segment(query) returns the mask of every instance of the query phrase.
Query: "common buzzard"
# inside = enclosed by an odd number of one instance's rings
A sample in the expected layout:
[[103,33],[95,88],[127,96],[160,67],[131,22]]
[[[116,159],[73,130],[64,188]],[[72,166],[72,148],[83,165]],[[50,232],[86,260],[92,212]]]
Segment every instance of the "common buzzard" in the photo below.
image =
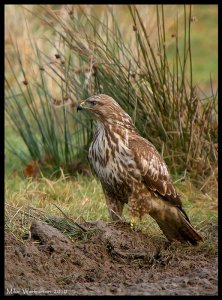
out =
[[169,241],[178,240],[182,242],[188,242],[195,246],[202,238],[191,225],[188,217],[183,209],[181,200],[174,187],[166,165],[163,159],[154,146],[139,134],[130,117],[119,105],[112,97],[102,94],[92,96],[78,105],[77,110],[87,110],[96,121],[97,125],[96,131],[92,142],[89,149],[88,158],[102,184],[110,216],[112,220],[118,220],[122,215],[124,204],[127,204],[131,215],[131,223],[133,227],[137,219],[141,219],[147,213],[154,218]]

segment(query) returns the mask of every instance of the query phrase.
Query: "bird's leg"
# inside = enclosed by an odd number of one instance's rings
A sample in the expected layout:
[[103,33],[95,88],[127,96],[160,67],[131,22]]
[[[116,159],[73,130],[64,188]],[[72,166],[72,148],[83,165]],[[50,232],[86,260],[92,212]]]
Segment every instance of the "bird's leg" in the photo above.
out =
[[110,217],[111,220],[115,221],[119,221],[121,220],[124,204],[123,202],[117,201],[117,200],[110,197],[106,195],[106,201]]
[[133,193],[129,198],[128,203],[128,207],[131,218],[130,219],[130,223],[131,229],[134,229],[135,231],[136,226],[139,222],[141,218],[140,205],[140,198],[139,198],[137,193]]

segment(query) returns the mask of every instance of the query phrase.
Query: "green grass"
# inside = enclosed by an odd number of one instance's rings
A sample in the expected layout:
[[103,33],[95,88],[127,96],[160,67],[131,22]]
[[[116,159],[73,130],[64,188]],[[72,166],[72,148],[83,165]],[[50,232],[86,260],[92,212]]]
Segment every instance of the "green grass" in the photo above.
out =
[[[25,217],[22,226],[18,226],[10,227],[16,234],[20,236],[28,231],[34,216],[33,213],[39,210],[46,216],[53,216],[64,217],[63,213],[69,218],[76,222],[102,220],[109,221],[108,213],[104,195],[99,181],[92,175],[86,177],[78,175],[74,180],[63,175],[59,179],[50,180],[44,177],[35,180],[31,179],[24,179],[17,175],[13,175],[8,177],[5,183],[6,215],[6,225],[11,224],[16,224],[21,222],[21,216]],[[193,225],[200,229],[206,224],[210,222],[217,224],[217,198],[205,195],[194,188],[188,180],[184,182],[174,184],[182,198],[184,207],[190,218]],[[151,235],[160,235],[160,230],[154,220],[147,215],[137,225],[138,228]],[[126,205],[124,209],[123,219],[130,223],[130,216]],[[31,213],[27,220],[27,212]],[[26,216],[23,215],[25,210]]]
[[87,220],[91,220],[103,218],[106,216],[105,209],[105,203],[103,200],[103,194],[99,184],[96,179],[91,176],[86,178],[86,177],[77,176],[76,180],[67,179],[66,177],[62,177],[57,180],[51,180],[44,177],[37,180],[27,179],[23,179],[18,176],[13,176],[6,181],[5,186],[5,191],[6,203],[15,206],[13,207],[29,206],[29,205],[35,208],[40,208],[45,210],[49,214],[60,215],[60,211],[55,207],[57,206],[61,208],[63,212],[74,219],[81,217]]

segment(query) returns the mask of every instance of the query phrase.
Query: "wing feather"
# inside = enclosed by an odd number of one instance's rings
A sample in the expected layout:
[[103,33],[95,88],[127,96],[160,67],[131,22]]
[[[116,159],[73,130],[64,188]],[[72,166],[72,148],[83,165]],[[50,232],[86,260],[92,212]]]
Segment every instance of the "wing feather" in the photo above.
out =
[[164,161],[161,156],[156,149],[150,142],[140,136],[130,137],[129,143],[129,147],[133,150],[134,156],[137,166],[140,170],[147,188],[160,195],[165,200],[170,202],[174,205],[182,209],[182,203],[174,187],[169,173],[166,165]]

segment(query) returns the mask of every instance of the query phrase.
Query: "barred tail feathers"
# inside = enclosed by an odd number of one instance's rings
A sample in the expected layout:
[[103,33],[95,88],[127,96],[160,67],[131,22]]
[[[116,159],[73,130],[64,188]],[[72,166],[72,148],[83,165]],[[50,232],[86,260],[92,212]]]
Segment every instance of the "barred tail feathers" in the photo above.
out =
[[183,243],[188,242],[193,245],[197,245],[201,241],[203,241],[203,239],[200,235],[194,228],[187,219],[185,214],[177,207],[163,200],[157,198],[152,200],[152,208],[149,213],[156,221],[166,237],[170,241],[177,240]]

